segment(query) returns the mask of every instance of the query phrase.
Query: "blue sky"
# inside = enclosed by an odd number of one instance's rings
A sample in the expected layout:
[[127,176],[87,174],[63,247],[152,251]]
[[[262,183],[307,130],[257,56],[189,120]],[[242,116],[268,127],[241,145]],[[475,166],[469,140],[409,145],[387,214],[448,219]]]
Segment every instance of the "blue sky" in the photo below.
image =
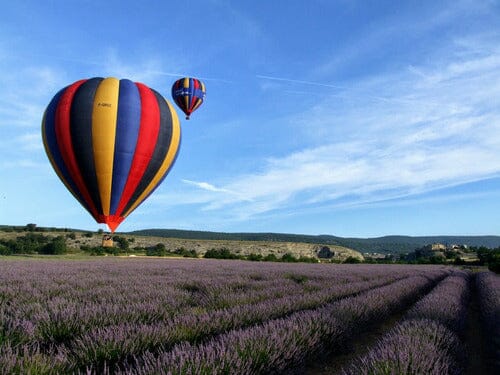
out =
[[105,227],[96,223],[66,190],[53,171],[43,149],[40,128],[43,111],[57,90],[81,78],[113,76],[143,82],[170,99],[170,85],[183,75],[203,79],[207,87],[206,101],[189,121],[181,120],[183,138],[178,160],[161,186],[117,230],[124,231],[148,228],[170,228],[234,232],[276,232],[371,237],[393,234],[410,235],[461,234],[465,235],[500,234],[500,1],[364,1],[358,0],[193,1],[18,1],[5,3],[0,14],[0,224],[55,226],[94,230]]

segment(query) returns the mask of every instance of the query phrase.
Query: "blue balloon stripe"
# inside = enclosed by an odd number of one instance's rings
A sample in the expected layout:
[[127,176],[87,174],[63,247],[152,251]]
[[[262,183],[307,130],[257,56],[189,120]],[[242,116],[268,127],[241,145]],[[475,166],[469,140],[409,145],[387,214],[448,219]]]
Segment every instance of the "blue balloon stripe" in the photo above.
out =
[[133,81],[125,79],[120,80],[118,104],[118,109],[113,170],[111,200],[110,214],[116,214],[117,209],[125,186],[127,182],[129,173],[132,163],[139,133],[141,118],[141,102],[139,90]]
[[57,141],[55,129],[56,118],[55,117],[60,98],[63,95],[67,88],[67,86],[56,94],[48,106],[45,113],[44,124],[43,131],[44,129],[44,139],[46,143],[46,147],[55,165],[54,167],[60,172],[59,176],[63,181],[69,187],[71,192],[84,208],[92,214],[92,213],[82,196],[66,166],[60,151]]
[[[180,109],[187,115],[200,106],[199,100],[203,101],[205,97],[205,93],[204,86],[199,79],[192,78],[188,78],[188,87],[184,87],[183,83],[186,78],[182,78],[174,83],[171,91],[172,97]],[[187,104],[185,98],[187,98]]]

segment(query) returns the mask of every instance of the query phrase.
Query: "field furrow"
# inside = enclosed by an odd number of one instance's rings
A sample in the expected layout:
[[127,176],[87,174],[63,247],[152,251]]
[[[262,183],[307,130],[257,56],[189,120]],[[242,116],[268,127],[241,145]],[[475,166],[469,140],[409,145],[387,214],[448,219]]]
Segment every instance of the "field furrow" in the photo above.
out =
[[102,259],[98,261],[69,261],[11,260],[0,263],[0,374],[99,374],[103,373],[154,374],[260,374],[301,372],[306,364],[325,353],[342,353],[352,339],[362,335],[367,329],[406,309],[451,272],[451,268],[439,266],[301,264],[266,263],[214,260]]

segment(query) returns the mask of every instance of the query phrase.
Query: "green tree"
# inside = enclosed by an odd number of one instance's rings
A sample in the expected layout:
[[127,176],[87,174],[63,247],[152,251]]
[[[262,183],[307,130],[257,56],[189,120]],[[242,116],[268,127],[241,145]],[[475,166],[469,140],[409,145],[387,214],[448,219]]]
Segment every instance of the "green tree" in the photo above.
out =
[[247,256],[247,260],[254,261],[261,261],[263,260],[263,256],[260,254],[259,254],[252,253]]
[[45,254],[55,255],[66,254],[67,252],[67,247],[65,238],[61,236],[58,236],[53,239],[42,247],[40,249],[40,253]]
[[304,256],[300,256],[298,260],[298,262],[305,263],[317,263],[318,261],[318,259],[311,257]]
[[30,224],[27,224],[25,230],[30,232],[34,232],[36,229],[36,224],[32,223],[28,223]]
[[281,261],[284,262],[296,262],[299,260],[293,256],[294,255],[290,253],[286,253],[281,257]]
[[113,239],[113,241],[117,242],[118,246],[118,248],[125,252],[128,251],[129,247],[129,243],[127,239],[123,237],[119,236],[114,236]]
[[3,244],[0,243],[0,255],[10,255],[12,254],[12,250],[8,247]]
[[269,254],[267,254],[263,259],[263,261],[270,261],[274,262],[278,261],[278,259],[275,254],[271,253]]
[[229,249],[225,248],[221,248],[217,249],[213,248],[209,250],[204,254],[204,258],[226,259],[238,259],[239,257],[235,254],[231,253]]
[[361,260],[359,258],[351,256],[349,256],[349,257],[345,259],[343,263],[352,264],[362,263],[361,262]]
[[155,245],[155,246],[147,248],[146,251],[146,255],[149,256],[164,256],[168,253],[167,252],[165,245],[163,243],[159,243]]

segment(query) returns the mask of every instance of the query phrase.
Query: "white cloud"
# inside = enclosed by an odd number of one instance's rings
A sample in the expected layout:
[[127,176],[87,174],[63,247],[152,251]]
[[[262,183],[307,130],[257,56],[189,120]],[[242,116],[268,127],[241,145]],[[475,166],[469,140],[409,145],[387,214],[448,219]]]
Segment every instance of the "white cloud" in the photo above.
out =
[[46,169],[47,162],[43,162],[36,161],[29,159],[21,159],[19,160],[7,160],[0,163],[0,169],[24,169],[24,168],[41,170],[42,169]]
[[234,194],[234,193],[226,189],[222,188],[218,188],[213,185],[206,182],[198,182],[185,179],[182,179],[182,183],[183,182],[187,184],[193,185],[201,189],[206,190],[213,192],[219,192],[230,193]]
[[[232,178],[230,182],[217,187],[209,183],[199,183],[198,187],[217,192],[237,192],[237,194],[221,194],[206,196],[205,209],[224,209],[227,213],[243,218],[282,209],[294,210],[316,204],[333,205],[337,199],[352,205],[415,195],[465,183],[500,176],[500,109],[496,98],[500,97],[500,49],[479,38],[474,44],[456,43],[449,52],[450,59],[435,62],[430,66],[423,65],[390,75],[382,76],[360,83],[355,89],[343,91],[344,98],[327,98],[310,111],[290,116],[289,124],[296,124],[295,129],[304,129],[304,143],[309,146],[282,157],[268,159],[262,173],[246,173]],[[387,100],[372,100],[383,96]],[[292,80],[293,85],[301,80]]]

